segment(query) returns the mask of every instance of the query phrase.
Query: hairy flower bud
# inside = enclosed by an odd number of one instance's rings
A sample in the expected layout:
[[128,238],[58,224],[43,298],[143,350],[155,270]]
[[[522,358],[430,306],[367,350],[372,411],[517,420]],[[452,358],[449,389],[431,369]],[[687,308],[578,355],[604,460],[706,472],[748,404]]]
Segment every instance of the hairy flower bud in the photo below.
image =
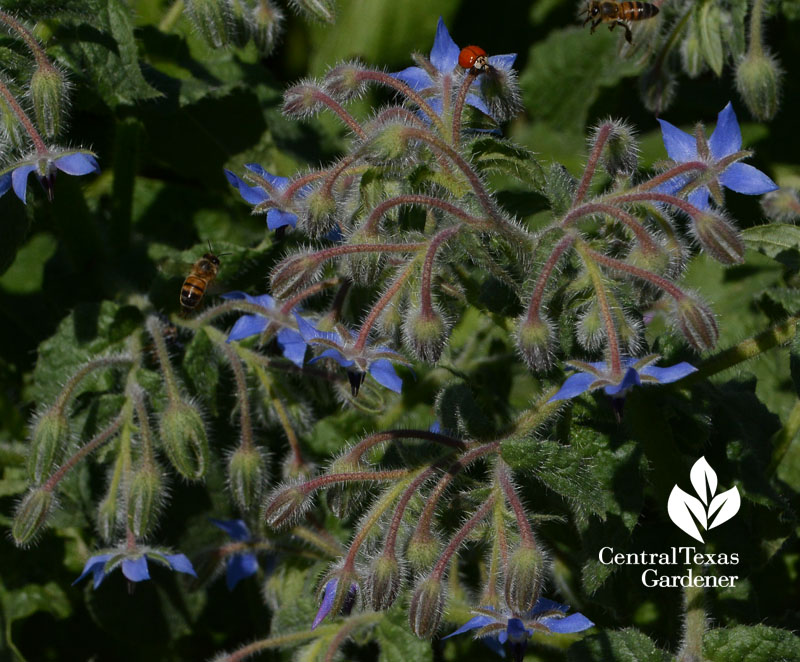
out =
[[694,22],[692,19],[692,29],[687,30],[684,38],[681,44],[680,52],[684,70],[690,78],[696,78],[706,69],[706,65],[701,46],[700,34],[694,27]]
[[340,101],[347,101],[352,99],[361,97],[368,88],[368,82],[364,80],[359,75],[365,68],[363,64],[357,61],[350,61],[338,64],[325,75],[323,82],[326,90]]
[[273,295],[281,299],[285,299],[315,279],[319,271],[320,263],[315,257],[305,252],[286,257],[273,268],[271,276],[271,291]]
[[[371,285],[378,281],[383,269],[384,255],[377,251],[352,253],[346,257],[346,264],[351,278],[356,285]],[[382,239],[379,234],[363,229],[357,230],[350,236],[347,243],[351,245],[368,244],[375,244],[380,243]]]
[[692,218],[691,231],[706,251],[716,260],[725,264],[737,264],[744,262],[744,253],[745,247],[738,230],[733,223],[719,213],[704,211]]
[[629,175],[636,170],[638,163],[638,146],[634,129],[622,121],[615,120],[608,120],[596,128],[590,142],[590,147],[592,148],[605,124],[610,126],[610,131],[600,155],[600,164],[612,178],[621,175]]
[[777,59],[771,54],[762,50],[751,49],[739,61],[736,68],[736,86],[750,113],[757,119],[763,121],[771,120],[778,110],[783,72]]
[[516,71],[510,68],[506,69],[493,67],[490,66],[479,78],[482,98],[486,103],[492,117],[499,122],[507,121],[516,115],[522,108],[521,98]]
[[299,12],[304,14],[309,18],[328,23],[335,23],[335,11],[336,5],[335,0],[290,0],[293,7]]
[[63,413],[55,408],[51,408],[42,414],[35,424],[31,437],[27,462],[28,474],[37,485],[51,474],[60,457],[65,444],[69,436],[69,422]]
[[171,402],[161,415],[159,425],[161,441],[168,457],[174,468],[185,478],[189,480],[199,480],[204,477],[209,461],[209,449],[205,426],[198,410],[192,405],[184,401],[176,400]]
[[324,188],[317,188],[309,193],[303,200],[305,213],[300,216],[300,226],[310,237],[315,238],[324,236],[337,226],[337,215],[338,207],[337,202],[332,193]]
[[780,189],[768,193],[761,198],[761,205],[764,212],[771,220],[781,222],[793,222],[800,218],[800,196],[796,189],[781,187]]
[[432,638],[438,629],[445,602],[445,588],[441,580],[432,576],[428,576],[422,579],[418,584],[409,604],[409,622],[412,630],[418,637],[426,639]]
[[554,331],[550,322],[541,316],[530,319],[525,315],[520,318],[517,330],[517,348],[523,358],[530,369],[535,372],[539,371],[543,372],[550,369],[553,360],[552,347],[554,339]]
[[439,557],[440,551],[440,545],[438,541],[428,534],[422,534],[417,530],[409,541],[406,552],[406,557],[412,568],[418,571],[426,570],[432,566]]
[[659,114],[670,106],[674,98],[677,88],[677,83],[673,73],[663,66],[654,66],[645,72],[639,79],[639,83],[642,101],[649,111]]
[[31,489],[20,502],[17,507],[11,529],[13,540],[19,546],[24,546],[31,542],[44,524],[55,503],[55,499],[51,490],[39,487]]
[[707,305],[698,298],[688,295],[675,301],[673,313],[677,326],[689,343],[699,351],[711,350],[716,344],[719,334],[714,314]]
[[207,42],[216,48],[221,48],[231,44],[233,35],[233,17],[231,13],[231,8],[227,0],[186,0],[186,11],[198,31]]
[[542,553],[535,547],[522,545],[514,551],[509,560],[505,580],[505,601],[514,613],[525,613],[531,610],[540,596],[541,592],[546,561]]
[[407,345],[418,359],[430,364],[435,364],[439,359],[447,339],[447,326],[441,314],[436,309],[432,308],[426,312],[420,308],[407,315],[404,326],[404,332]]
[[300,518],[310,504],[310,500],[302,489],[296,485],[290,485],[277,488],[268,499],[263,514],[268,525],[274,529],[278,529],[292,524]]
[[[349,515],[357,508],[361,506],[366,495],[366,488],[359,482],[343,482],[331,485],[325,492],[327,504],[337,517],[343,518]],[[367,468],[365,464],[352,460],[346,453],[332,462],[327,472],[328,475],[353,473],[363,471]]]
[[67,84],[63,73],[48,62],[39,63],[31,78],[30,87],[30,93],[38,127],[46,137],[52,138],[58,135],[62,129],[67,101],[66,96]]
[[325,108],[325,104],[321,101],[322,95],[319,85],[314,80],[303,80],[289,88],[285,91],[284,96],[283,112],[290,117],[300,119],[308,118],[319,112]]
[[138,538],[146,536],[152,529],[156,523],[161,506],[163,502],[164,486],[163,475],[157,466],[152,463],[144,463],[136,469],[130,478],[127,494],[127,522],[129,530]]
[[265,470],[263,458],[258,449],[253,447],[247,448],[239,446],[230,456],[228,462],[228,485],[235,501],[242,510],[250,510],[259,502],[265,480]]
[[378,128],[376,133],[369,143],[367,147],[371,156],[381,162],[394,161],[401,159],[407,156],[410,146],[411,141],[408,132],[408,128],[405,124],[397,122],[389,122]]
[[109,542],[115,537],[119,518],[117,492],[113,485],[111,485],[106,495],[98,505],[96,515],[97,529],[102,539]]
[[388,609],[395,601],[402,585],[402,572],[399,564],[393,553],[385,552],[372,563],[369,576],[367,578],[367,593],[372,608],[377,611]]
[[0,136],[10,149],[21,150],[25,148],[27,144],[27,135],[17,115],[12,109],[4,97],[0,94]]
[[277,42],[284,18],[283,12],[270,0],[256,0],[255,6],[251,10],[248,25],[249,31],[255,43],[262,55],[267,55],[272,52]]

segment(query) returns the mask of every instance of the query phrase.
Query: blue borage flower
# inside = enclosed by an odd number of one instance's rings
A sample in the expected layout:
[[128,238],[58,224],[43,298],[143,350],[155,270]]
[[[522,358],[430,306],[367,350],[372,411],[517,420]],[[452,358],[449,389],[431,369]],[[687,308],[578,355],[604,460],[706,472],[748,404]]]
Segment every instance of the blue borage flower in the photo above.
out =
[[[664,144],[670,158],[677,163],[703,161],[712,165],[726,157],[741,151],[742,139],[739,125],[730,101],[719,114],[716,127],[707,142],[703,131],[698,131],[697,135],[689,135],[665,120],[658,119],[661,126]],[[699,209],[707,209],[709,205],[709,196],[713,193],[716,202],[722,205],[720,185],[739,193],[751,195],[758,195],[776,190],[778,186],[764,173],[750,165],[735,161],[729,165],[708,185],[699,186],[689,194],[688,201]],[[670,180],[659,186],[657,190],[664,193],[675,194],[689,182],[689,178],[682,176]]]
[[469,631],[478,629],[476,636],[500,656],[505,657],[504,644],[508,642],[515,662],[522,662],[529,638],[534,632],[551,633],[577,633],[593,627],[594,623],[580,613],[566,614],[569,607],[547,599],[539,598],[532,610],[523,616],[519,616],[495,611],[491,606],[473,610],[477,615],[455,631],[442,638],[446,639]]
[[[429,59],[431,63],[440,76],[450,76],[458,66],[458,58],[461,50],[451,37],[441,17],[438,22],[436,35]],[[441,113],[443,105],[440,93],[441,83],[434,80],[426,70],[416,65],[390,75],[409,85],[416,92],[432,92],[433,96],[426,99],[433,110],[437,113]],[[510,70],[516,58],[516,54],[506,54],[490,56],[487,61],[494,68],[505,71]],[[469,93],[466,98],[466,103],[474,107],[487,115],[493,116],[486,104],[477,94]],[[480,82],[476,80],[472,85],[477,89]]]
[[0,196],[4,195],[11,187],[20,200],[26,204],[27,181],[30,174],[34,172],[47,193],[52,201],[55,177],[58,170],[70,175],[80,176],[93,172],[99,172],[99,166],[94,154],[86,150],[65,150],[54,148],[50,151],[45,153],[37,153],[16,163],[0,172]]
[[120,567],[124,576],[131,582],[139,582],[150,579],[148,567],[148,561],[154,561],[166,566],[172,570],[197,577],[194,568],[188,558],[183,554],[169,554],[162,550],[148,548],[126,549],[93,555],[87,561],[80,576],[72,583],[75,585],[91,573],[93,577],[93,588],[97,589],[108,574]]
[[[283,326],[277,333],[277,341],[284,357],[299,367],[303,366],[307,343],[297,331]],[[228,336],[227,342],[240,340],[263,332],[269,323],[268,318],[255,314],[244,314],[236,321]],[[256,296],[252,296],[240,291],[234,291],[222,295],[222,298],[231,300],[242,299],[269,310],[277,310],[274,298],[267,294]]]
[[359,351],[355,350],[355,334],[344,329],[340,331],[328,332],[321,331],[295,312],[299,333],[308,344],[317,344],[327,347],[320,355],[308,362],[311,363],[324,358],[330,358],[347,369],[353,395],[355,396],[368,373],[381,385],[400,394],[402,387],[402,380],[395,371],[392,361],[404,364],[408,363],[402,356],[384,346],[374,347],[366,347]]
[[[318,611],[313,621],[311,628],[313,631],[325,619],[332,610],[339,582],[339,578],[333,578],[326,583],[323,592],[322,600]],[[352,583],[349,590],[342,609],[343,615],[349,615],[355,603],[358,587],[357,583]]]
[[590,363],[578,361],[570,361],[566,363],[578,371],[565,380],[558,392],[550,398],[548,402],[570,399],[588,391],[603,387],[606,394],[618,399],[624,397],[630,389],[643,383],[664,384],[675,382],[698,370],[685,361],[669,367],[659,367],[652,364],[660,358],[658,355],[650,355],[639,359],[627,358],[622,360],[623,372],[613,375],[605,362]]
[[[230,184],[237,188],[242,198],[251,205],[258,205],[270,199],[270,195],[263,187],[256,185],[252,186],[229,170],[225,169],[225,174]],[[296,214],[273,208],[267,211],[267,226],[271,231],[285,226],[296,227],[298,218]],[[249,170],[265,180],[277,191],[282,191],[287,188],[290,181],[288,178],[274,175],[266,171],[263,167],[256,163],[249,163],[244,166]]]
[[[226,585],[231,592],[240,581],[255,574],[258,570],[259,566],[257,558],[253,552],[242,552],[228,553],[226,561]],[[245,522],[241,519],[233,520],[221,520],[210,518],[211,523],[227,533],[235,541],[241,543],[249,543],[253,541],[251,534]]]

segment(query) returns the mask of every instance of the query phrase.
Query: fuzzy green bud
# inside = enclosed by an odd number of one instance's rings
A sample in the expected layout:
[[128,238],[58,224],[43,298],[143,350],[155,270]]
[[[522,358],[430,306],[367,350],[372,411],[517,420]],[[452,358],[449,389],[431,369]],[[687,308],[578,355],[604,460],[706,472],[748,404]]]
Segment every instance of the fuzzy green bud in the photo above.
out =
[[[365,486],[357,482],[347,482],[332,484],[325,492],[327,504],[337,517],[342,518],[346,517],[363,504],[366,492]],[[345,454],[332,462],[327,472],[329,475],[338,474],[356,473],[366,469],[365,465],[351,459]]]
[[233,28],[233,18],[228,0],[186,0],[186,10],[193,23],[205,40],[216,49],[232,44]]
[[335,23],[335,13],[336,5],[335,0],[291,0],[292,6],[301,13],[312,19],[328,23]]
[[272,295],[284,300],[315,279],[319,271],[320,261],[311,255],[304,253],[290,255],[275,266],[270,277]]
[[97,526],[98,531],[102,539],[109,542],[115,537],[118,520],[118,501],[115,489],[109,489],[108,493],[98,505],[96,514]]
[[274,529],[278,529],[294,523],[301,517],[310,504],[306,494],[301,488],[295,485],[291,485],[286,487],[278,488],[268,499],[263,515],[268,525]]
[[414,634],[421,638],[428,639],[432,638],[438,629],[445,602],[445,589],[441,579],[430,575],[419,582],[411,599],[409,607],[409,623]]
[[31,437],[27,465],[29,475],[36,484],[40,483],[51,474],[60,458],[62,450],[69,437],[69,423],[63,412],[55,408],[50,408],[36,422]]
[[731,221],[720,214],[706,211],[693,217],[691,231],[705,250],[715,259],[724,264],[738,264],[743,262],[745,246],[738,230]]
[[265,470],[263,458],[258,449],[253,447],[248,448],[239,447],[230,455],[228,463],[228,485],[235,501],[242,510],[250,510],[259,502],[265,480]]
[[51,490],[39,487],[31,489],[17,506],[11,530],[14,541],[18,546],[25,546],[31,542],[44,524],[54,505],[55,499]]
[[554,339],[554,334],[552,326],[548,320],[539,316],[529,319],[524,315],[519,322],[517,330],[517,349],[530,369],[535,372],[539,371],[544,372],[550,369],[553,358],[552,347]]
[[425,312],[421,308],[406,317],[404,328],[406,343],[417,358],[429,364],[435,364],[439,359],[446,342],[447,326],[441,314],[433,308]]
[[345,101],[360,97],[368,88],[368,83],[359,75],[365,67],[360,62],[354,61],[339,64],[329,71],[324,78],[325,89],[333,96],[342,101]]
[[690,344],[699,351],[711,350],[716,344],[719,334],[718,327],[713,313],[707,305],[697,298],[688,295],[675,301],[673,313],[677,326]]
[[331,193],[323,188],[319,188],[309,193],[304,199],[305,213],[301,217],[300,223],[303,230],[313,238],[321,237],[329,233],[337,225],[337,212],[338,208],[336,200]]
[[422,534],[416,532],[409,541],[406,552],[406,557],[412,568],[418,571],[424,570],[430,568],[440,556],[440,544],[436,539],[427,534]]
[[515,69],[501,69],[490,66],[480,76],[481,97],[486,102],[492,117],[499,122],[507,121],[516,115],[522,108],[521,97]]
[[128,528],[137,538],[146,536],[152,529],[156,523],[163,499],[164,490],[163,477],[157,466],[153,463],[145,463],[134,472],[129,483],[127,497],[127,520]]
[[66,95],[66,81],[62,72],[55,67],[48,63],[42,63],[36,69],[31,77],[30,92],[38,128],[47,138],[54,138],[61,132],[65,107],[67,102]]
[[408,127],[402,123],[394,122],[386,124],[379,128],[376,134],[371,140],[368,146],[369,154],[381,162],[387,162],[394,161],[407,157],[410,146],[410,137],[408,133]]
[[198,410],[189,403],[179,400],[173,400],[161,415],[159,424],[161,441],[168,457],[174,468],[187,480],[199,480],[204,477],[209,461],[209,449],[205,426]]
[[325,108],[322,99],[324,95],[316,81],[310,80],[303,80],[289,88],[285,91],[284,96],[283,112],[290,118],[299,119],[304,119],[312,116]]
[[513,613],[525,613],[531,610],[540,596],[541,592],[546,561],[539,549],[531,546],[522,545],[514,551],[509,560],[505,580],[505,600]]
[[393,554],[384,553],[373,562],[367,581],[367,592],[372,608],[377,611],[388,609],[395,601],[402,585],[402,573],[399,563]]
[[[382,273],[384,260],[382,254],[376,251],[347,254],[346,261],[350,277],[356,285],[370,285],[377,282]],[[349,237],[348,244],[352,245],[380,243],[382,239],[379,234],[360,228]]]
[[[624,122],[618,121],[610,121],[606,123],[610,130],[600,155],[600,164],[611,177],[616,177],[622,175],[631,175],[638,167],[638,146],[634,130]],[[594,147],[594,143],[604,126],[600,124],[595,131],[589,147]]]
[[758,49],[751,48],[738,62],[735,75],[737,89],[751,114],[757,119],[763,121],[771,120],[777,112],[779,104],[783,72],[777,59],[768,52]]
[[674,99],[677,88],[677,83],[674,74],[665,67],[661,66],[654,66],[645,72],[639,79],[641,97],[646,109],[658,115],[668,108]]
[[768,193],[761,198],[761,205],[764,212],[771,220],[781,222],[794,222],[800,219],[800,196],[796,189],[781,187],[780,189]]
[[27,143],[27,135],[17,115],[8,104],[7,100],[0,94],[0,135],[8,145],[12,149],[20,150],[24,149]]
[[273,3],[268,0],[256,0],[255,6],[251,9],[248,27],[255,43],[262,55],[267,55],[272,52],[277,42],[284,18],[282,11]]
[[605,324],[600,307],[597,303],[593,301],[588,306],[582,313],[579,318],[577,325],[576,333],[578,340],[583,347],[590,351],[600,348],[607,337]]
[[690,29],[686,30],[686,35],[682,41],[680,50],[684,70],[690,78],[697,78],[706,68],[706,64],[701,45],[701,40],[699,32],[694,27],[694,17],[690,21]]

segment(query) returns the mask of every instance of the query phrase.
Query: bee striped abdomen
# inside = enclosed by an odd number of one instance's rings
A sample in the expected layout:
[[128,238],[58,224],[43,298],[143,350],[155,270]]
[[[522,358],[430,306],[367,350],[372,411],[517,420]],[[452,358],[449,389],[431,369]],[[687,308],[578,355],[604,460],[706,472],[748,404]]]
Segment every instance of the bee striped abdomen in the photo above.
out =
[[637,21],[653,17],[659,12],[659,8],[653,3],[637,1],[625,1],[620,3],[620,18],[626,20]]
[[193,275],[189,275],[185,280],[181,289],[180,302],[183,307],[188,308],[195,308],[203,298],[206,287],[206,281]]

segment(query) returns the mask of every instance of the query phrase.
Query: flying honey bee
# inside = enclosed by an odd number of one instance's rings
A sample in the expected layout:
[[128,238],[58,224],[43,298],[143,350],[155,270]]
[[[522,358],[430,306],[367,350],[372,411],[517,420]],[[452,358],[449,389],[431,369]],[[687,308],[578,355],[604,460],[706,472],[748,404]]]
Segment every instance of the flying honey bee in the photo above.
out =
[[654,17],[659,13],[659,8],[654,4],[637,0],[627,1],[603,0],[590,0],[586,11],[587,17],[583,25],[591,21],[591,34],[602,23],[609,23],[609,30],[613,30],[616,25],[622,25],[625,29],[625,37],[628,43],[632,43],[632,35],[629,22],[642,20]]
[[185,314],[191,311],[199,305],[207,289],[217,276],[220,266],[219,257],[229,254],[215,255],[209,242],[209,252],[205,254],[195,262],[189,274],[184,281],[180,293],[180,303]]

